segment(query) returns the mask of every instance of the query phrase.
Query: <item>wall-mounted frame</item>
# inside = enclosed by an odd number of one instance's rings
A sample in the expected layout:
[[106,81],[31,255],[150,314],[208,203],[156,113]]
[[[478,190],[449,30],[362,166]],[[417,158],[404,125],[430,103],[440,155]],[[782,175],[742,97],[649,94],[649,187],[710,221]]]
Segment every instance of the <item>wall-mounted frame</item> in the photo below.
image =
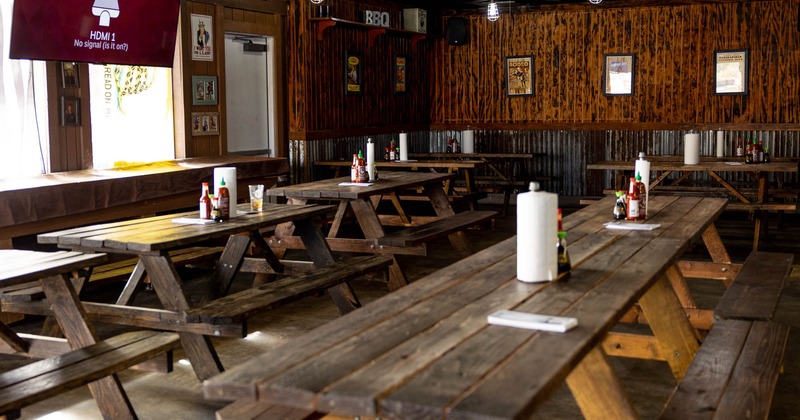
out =
[[60,65],[61,69],[62,81],[62,88],[79,88],[80,86],[78,68],[77,64],[72,62],[61,62]]
[[217,105],[218,99],[217,76],[192,76],[192,84],[193,88],[192,103],[194,105]]
[[634,90],[635,70],[635,54],[606,54],[604,57],[604,66],[603,93],[607,96],[619,96],[632,95]]
[[407,90],[407,72],[408,58],[404,56],[395,56],[394,60],[393,73],[393,77],[394,93],[405,93]]
[[748,50],[729,50],[725,51],[715,51],[714,56],[714,70],[715,78],[714,93],[720,95],[746,95],[748,92]]
[[218,135],[220,127],[219,118],[219,112],[194,112],[191,114],[192,130],[192,136]]
[[350,52],[345,52],[345,95],[363,94],[362,67],[361,58],[359,54]]
[[533,74],[534,62],[533,56],[511,56],[505,59],[506,86],[507,96],[530,96],[534,95],[534,78]]
[[214,53],[213,46],[214,41],[213,36],[213,20],[212,16],[196,14],[191,14],[192,60],[201,61],[213,61],[213,57]]
[[62,96],[60,106],[61,126],[80,126],[80,98],[68,96]]

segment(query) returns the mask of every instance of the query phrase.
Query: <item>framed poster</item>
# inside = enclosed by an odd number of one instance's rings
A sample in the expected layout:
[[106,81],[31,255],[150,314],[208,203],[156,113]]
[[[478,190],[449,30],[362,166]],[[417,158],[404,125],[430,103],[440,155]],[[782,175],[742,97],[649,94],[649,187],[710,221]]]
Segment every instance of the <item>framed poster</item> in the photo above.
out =
[[192,122],[192,136],[217,135],[219,134],[219,112],[194,112],[191,114]]
[[403,56],[395,56],[394,61],[393,71],[393,75],[394,93],[405,93],[407,90],[407,57]]
[[510,57],[506,57],[506,76],[507,96],[531,96],[534,94],[533,85],[533,69],[534,61],[533,56],[514,56]]
[[191,14],[192,46],[192,60],[201,61],[213,61],[213,21],[211,16],[195,14]]
[[218,102],[217,76],[192,76],[192,83],[193,88],[192,105],[216,105]]
[[80,88],[79,80],[78,67],[76,63],[70,62],[61,62],[62,88]]
[[67,96],[62,96],[60,106],[61,126],[80,126],[80,98]]
[[714,71],[715,77],[715,82],[714,93],[720,95],[727,94],[731,95],[740,94],[745,96],[748,92],[748,50],[732,50],[728,51],[715,51],[715,67]]
[[362,90],[362,81],[361,79],[362,65],[359,54],[349,53],[345,53],[345,94],[350,95],[363,93]]
[[620,96],[633,94],[635,57],[633,54],[606,54],[604,61],[603,93],[607,96]]

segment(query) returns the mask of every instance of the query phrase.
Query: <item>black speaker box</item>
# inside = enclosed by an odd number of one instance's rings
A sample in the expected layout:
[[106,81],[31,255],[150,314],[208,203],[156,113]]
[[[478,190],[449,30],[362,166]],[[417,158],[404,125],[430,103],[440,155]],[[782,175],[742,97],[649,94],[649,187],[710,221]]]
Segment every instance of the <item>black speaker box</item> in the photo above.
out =
[[462,45],[468,43],[468,34],[467,19],[458,17],[453,17],[448,20],[446,31],[446,39],[450,45]]

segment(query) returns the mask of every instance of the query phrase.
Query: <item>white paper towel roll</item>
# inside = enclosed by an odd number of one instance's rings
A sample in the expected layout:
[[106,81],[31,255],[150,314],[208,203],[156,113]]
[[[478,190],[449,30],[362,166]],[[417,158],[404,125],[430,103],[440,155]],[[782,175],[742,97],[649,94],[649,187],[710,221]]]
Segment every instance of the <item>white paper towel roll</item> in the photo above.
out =
[[557,278],[557,220],[558,198],[557,194],[538,191],[517,194],[517,278],[524,282],[533,282],[550,281]]
[[470,154],[474,153],[474,130],[466,130],[462,132],[462,142],[461,146],[462,150],[461,151],[466,154]]
[[724,132],[720,130],[721,131],[717,131],[716,148],[716,157],[723,157],[724,155]]
[[230,217],[232,218],[237,216],[235,209],[237,202],[237,175],[235,167],[219,167],[214,169],[214,191],[215,197],[217,197],[221,180],[224,178],[227,187],[229,191],[231,208]]
[[408,157],[408,146],[407,133],[400,133],[399,136],[400,160],[405,161],[409,160]]
[[687,133],[684,137],[684,164],[689,165],[694,165],[699,163],[700,147],[700,135],[697,133]]
[[368,138],[367,145],[367,170],[370,182],[374,182],[375,178],[375,145],[371,138]]

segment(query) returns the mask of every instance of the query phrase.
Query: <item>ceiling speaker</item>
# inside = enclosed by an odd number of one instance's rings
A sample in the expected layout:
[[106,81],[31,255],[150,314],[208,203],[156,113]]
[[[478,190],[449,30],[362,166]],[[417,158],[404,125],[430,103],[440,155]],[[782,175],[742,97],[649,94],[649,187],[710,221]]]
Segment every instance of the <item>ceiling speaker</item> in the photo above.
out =
[[467,19],[459,17],[452,17],[447,21],[446,36],[447,41],[451,45],[462,45],[468,43],[468,32]]

